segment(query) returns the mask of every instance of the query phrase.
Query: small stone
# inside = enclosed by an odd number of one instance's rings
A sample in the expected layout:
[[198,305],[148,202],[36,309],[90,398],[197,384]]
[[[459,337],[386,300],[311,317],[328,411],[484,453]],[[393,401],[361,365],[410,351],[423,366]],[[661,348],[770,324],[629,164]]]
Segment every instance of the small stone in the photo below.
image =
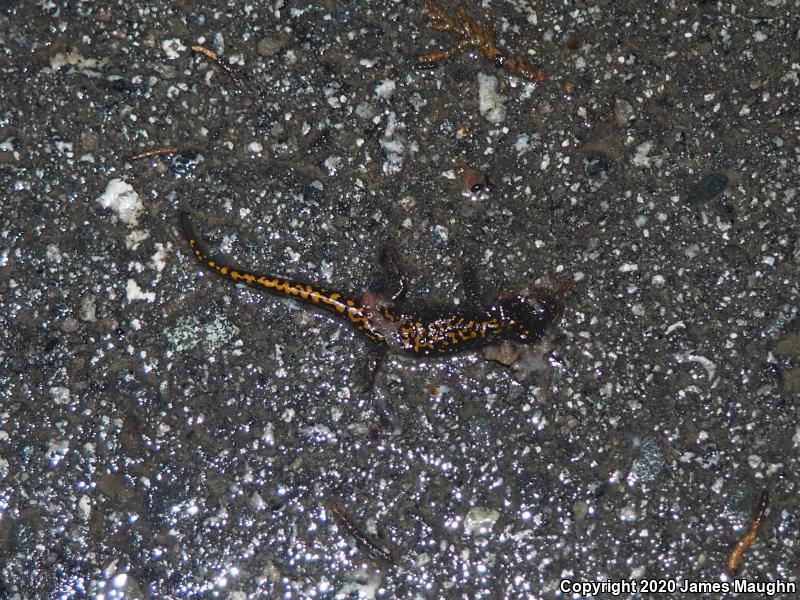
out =
[[257,52],[262,56],[274,56],[285,46],[285,39],[279,36],[267,36],[259,41],[257,45]]
[[629,121],[635,117],[634,109],[632,105],[624,99],[615,98],[614,113],[616,125],[619,127],[624,127]]
[[690,204],[697,205],[703,205],[708,203],[722,193],[727,185],[728,181],[727,175],[722,172],[716,172],[705,176],[698,182],[690,187],[687,193],[687,199]]

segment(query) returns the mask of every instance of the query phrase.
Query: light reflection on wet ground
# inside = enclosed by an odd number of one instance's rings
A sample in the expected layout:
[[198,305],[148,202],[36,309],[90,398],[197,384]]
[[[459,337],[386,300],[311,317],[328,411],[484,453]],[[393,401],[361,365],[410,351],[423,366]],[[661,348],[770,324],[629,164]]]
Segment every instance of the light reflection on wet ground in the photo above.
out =
[[[652,579],[724,582],[727,556],[746,528],[762,488],[770,489],[770,504],[756,543],[743,557],[741,578],[796,582],[798,434],[795,403],[799,386],[797,189],[797,32],[780,9],[743,3],[678,7],[624,3],[577,6],[512,2],[494,8],[498,44],[542,67],[550,78],[536,86],[514,79],[477,57],[459,56],[431,71],[414,70],[414,56],[451,44],[429,29],[421,3],[228,4],[224,7],[78,3],[12,4],[0,9],[0,207],[0,317],[6,339],[0,350],[0,593],[13,597],[465,597],[558,596],[561,580]],[[359,294],[371,280],[381,244],[396,246],[409,271],[411,300],[467,303],[464,273],[475,273],[484,293],[572,281],[561,328],[548,341],[558,361],[523,381],[476,353],[426,362],[390,356],[375,382],[394,422],[388,427],[363,387],[367,345],[336,319],[201,274],[176,230],[179,208],[198,215],[209,247],[245,266],[297,276]],[[492,192],[465,198],[456,165],[466,163],[492,181]],[[188,50],[196,42],[212,48],[242,76],[241,90],[216,65]],[[96,201],[110,188],[131,191],[122,214]],[[159,145],[175,145],[180,154],[131,163],[125,159]],[[377,560],[371,544],[392,554],[392,561]],[[334,504],[348,515],[338,523],[331,517]]]

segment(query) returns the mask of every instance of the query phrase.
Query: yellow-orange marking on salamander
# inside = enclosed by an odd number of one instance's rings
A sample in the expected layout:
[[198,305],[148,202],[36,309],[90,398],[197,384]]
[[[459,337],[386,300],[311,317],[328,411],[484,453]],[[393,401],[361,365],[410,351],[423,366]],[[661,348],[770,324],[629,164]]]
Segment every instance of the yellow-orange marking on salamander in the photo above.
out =
[[462,329],[458,331],[462,340],[465,341],[475,338],[478,333],[471,329]]
[[341,294],[335,292],[329,295],[327,304],[333,304],[339,313],[344,313],[347,307],[342,303],[337,300],[342,297]]
[[308,299],[310,294],[312,293],[313,289],[311,285],[308,285],[304,286],[301,284],[302,285],[298,285],[300,296],[303,300]]
[[267,288],[271,288],[275,287],[277,280],[273,280],[268,278],[264,276],[262,276],[256,281],[260,284]]

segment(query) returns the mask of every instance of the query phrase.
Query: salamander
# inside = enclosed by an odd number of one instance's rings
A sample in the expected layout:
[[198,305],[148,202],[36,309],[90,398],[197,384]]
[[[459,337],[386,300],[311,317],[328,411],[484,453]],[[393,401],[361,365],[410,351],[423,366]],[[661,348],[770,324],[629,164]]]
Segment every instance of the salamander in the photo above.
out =
[[400,291],[391,297],[377,291],[367,291],[359,297],[308,283],[272,274],[261,274],[233,266],[207,252],[191,225],[189,214],[183,210],[179,215],[180,227],[194,257],[206,268],[229,280],[317,307],[346,320],[368,339],[379,345],[417,356],[444,355],[480,348],[502,341],[532,344],[541,339],[552,325],[560,319],[563,309],[563,296],[569,284],[564,284],[556,292],[539,288],[529,295],[505,291],[487,308],[469,313],[452,308],[425,315],[402,310],[401,304],[405,291],[405,277],[400,277]]

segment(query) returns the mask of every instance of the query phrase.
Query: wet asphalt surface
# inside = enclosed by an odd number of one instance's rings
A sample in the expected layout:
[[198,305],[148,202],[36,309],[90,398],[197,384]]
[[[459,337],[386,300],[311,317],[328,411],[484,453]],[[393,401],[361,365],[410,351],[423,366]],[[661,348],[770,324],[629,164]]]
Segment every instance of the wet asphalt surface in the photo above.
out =
[[[798,233],[800,37],[796,2],[494,3],[497,45],[545,69],[548,79],[537,86],[512,77],[475,53],[459,55],[431,70],[414,69],[414,56],[454,44],[455,35],[431,31],[423,2],[246,3],[234,0],[217,9],[181,3],[5,2],[0,9],[0,322],[0,598],[160,597],[425,598],[575,597],[559,590],[562,581],[730,582],[725,565],[764,488],[770,497],[756,543],[744,554],[739,575],[751,581],[797,582],[800,539],[798,394],[800,390],[800,240]],[[205,244],[240,266],[301,277],[358,295],[375,279],[379,249],[394,247],[410,279],[409,300],[467,304],[465,273],[473,273],[484,294],[571,282],[563,320],[544,343],[547,367],[522,379],[476,352],[433,361],[390,355],[366,392],[368,343],[342,321],[216,278],[196,265],[179,234],[176,214],[188,209]],[[488,199],[466,199],[454,165],[463,160],[495,184]],[[198,42],[218,52],[242,79],[240,89],[220,67],[188,48]],[[132,162],[131,155],[169,144],[179,153]],[[379,398],[393,423],[380,416]]]

